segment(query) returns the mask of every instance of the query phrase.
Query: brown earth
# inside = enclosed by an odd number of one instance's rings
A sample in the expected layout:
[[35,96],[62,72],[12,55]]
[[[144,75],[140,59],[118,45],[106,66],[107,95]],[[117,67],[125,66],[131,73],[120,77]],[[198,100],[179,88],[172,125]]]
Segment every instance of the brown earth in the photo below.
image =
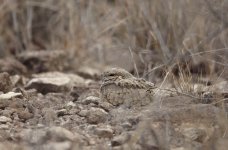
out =
[[[192,83],[195,88],[193,93],[186,93],[177,89],[176,91],[167,85],[162,86],[155,90],[154,102],[146,106],[128,108],[123,105],[119,106],[114,106],[100,99],[100,94],[99,90],[101,82],[98,78],[103,70],[83,68],[76,73],[65,73],[61,72],[66,65],[60,61],[66,61],[61,57],[63,53],[57,51],[54,56],[52,52],[47,52],[23,54],[17,57],[18,63],[12,65],[11,60],[0,62],[6,72],[0,73],[0,86],[1,90],[0,99],[0,150],[17,149],[27,150],[34,149],[69,150],[80,149],[153,149],[157,150],[161,149],[184,150],[217,149],[226,149],[228,141],[227,132],[228,123],[226,117],[228,109],[227,98],[227,91],[228,83],[225,79],[207,86],[199,83]],[[167,90],[162,90],[165,86]]]

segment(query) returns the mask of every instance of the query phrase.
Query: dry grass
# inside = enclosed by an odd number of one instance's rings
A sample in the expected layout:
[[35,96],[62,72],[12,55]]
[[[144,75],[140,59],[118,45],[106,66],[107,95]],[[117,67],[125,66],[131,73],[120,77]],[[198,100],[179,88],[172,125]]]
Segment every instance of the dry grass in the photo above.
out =
[[[97,62],[103,64],[119,65],[118,63],[119,55],[124,54],[129,55],[129,46],[138,58],[137,67],[141,68],[141,72],[146,70],[147,71],[160,64],[166,64],[174,63],[175,58],[189,50],[191,57],[196,55],[202,57],[210,55],[216,55],[219,59],[209,61],[214,61],[221,66],[227,66],[227,54],[222,56],[227,50],[227,23],[228,17],[226,12],[228,5],[227,0],[211,1],[205,0],[195,1],[167,0],[163,1],[153,0],[142,0],[144,1],[130,0],[125,1],[117,0],[95,1],[71,0],[66,1],[56,0],[23,0],[19,1],[11,0],[1,1],[0,8],[0,31],[1,35],[0,40],[2,53],[18,53],[24,50],[44,49],[47,50],[61,49],[69,51],[72,57],[82,64],[92,62]],[[114,58],[108,58],[111,54]],[[130,67],[121,65],[126,68]],[[116,55],[118,59],[114,59]]]

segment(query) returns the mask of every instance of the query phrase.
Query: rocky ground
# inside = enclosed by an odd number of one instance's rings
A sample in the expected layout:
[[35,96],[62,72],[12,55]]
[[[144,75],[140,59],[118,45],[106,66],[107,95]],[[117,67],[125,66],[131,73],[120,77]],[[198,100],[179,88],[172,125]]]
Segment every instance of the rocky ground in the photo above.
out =
[[0,92],[0,150],[18,149],[25,150],[35,149],[56,150],[91,149],[156,149],[189,150],[212,149],[226,150],[228,143],[227,128],[228,123],[227,118],[228,105],[227,101],[228,91],[228,81],[222,79],[207,86],[204,84],[193,84],[196,94],[191,95],[182,91],[156,89],[155,90],[154,102],[147,106],[127,108],[123,106],[115,107],[108,103],[101,100],[99,90],[100,84],[99,75],[103,72],[92,68],[85,68],[80,70],[76,73],[65,73],[62,71],[64,67],[64,53],[60,51],[51,52],[46,51],[34,53],[30,51],[17,56],[17,58],[6,58],[0,61]]

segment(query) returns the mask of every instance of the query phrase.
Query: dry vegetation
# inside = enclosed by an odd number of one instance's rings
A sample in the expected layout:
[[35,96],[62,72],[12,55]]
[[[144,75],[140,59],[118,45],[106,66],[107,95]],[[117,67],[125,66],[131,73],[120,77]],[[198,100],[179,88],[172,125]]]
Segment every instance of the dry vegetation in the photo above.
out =
[[[223,67],[227,66],[226,55],[224,55],[227,50],[227,31],[228,21],[227,10],[228,5],[226,0],[212,1],[205,0],[197,1],[183,1],[179,0],[163,1],[151,0],[140,1],[134,0],[122,1],[114,0],[100,1],[67,0],[69,1],[51,0],[39,0],[41,1],[26,0],[18,1],[12,0],[1,1],[0,15],[1,51],[1,56],[10,54],[20,53],[21,51],[38,50],[49,50],[62,49],[69,52],[78,65],[97,62],[105,65],[110,64],[116,65],[118,59],[120,54],[130,56],[129,51],[130,47],[135,55],[141,56],[139,62],[143,64],[143,69],[150,69],[160,64],[171,65],[178,55],[185,54],[188,50],[188,56],[191,57],[199,56],[201,58],[209,57],[209,61],[214,62]],[[212,59],[207,55],[215,55],[217,59]],[[131,69],[132,66],[125,66],[122,64],[123,67]],[[113,56],[115,58],[108,58]]]
[[[228,79],[228,0],[130,0],[28,0],[4,0],[0,2],[0,58],[3,59],[7,57],[18,57],[21,53],[29,51],[46,51],[61,50],[67,52],[67,59],[69,66],[60,71],[77,73],[80,67],[85,66],[102,71],[107,67],[112,66],[118,66],[124,68],[135,75],[145,78],[158,84],[162,89],[171,83],[175,91],[186,96],[197,99],[202,99],[202,94],[196,93],[196,87],[191,83],[200,83],[206,85],[211,85],[219,81]],[[224,136],[224,132],[221,128],[221,133],[215,135],[208,145],[213,144],[213,140],[218,136]],[[213,105],[217,105],[222,102],[227,101],[227,97],[218,100]],[[220,119],[226,131],[227,118]],[[225,109],[224,105],[218,107]]]

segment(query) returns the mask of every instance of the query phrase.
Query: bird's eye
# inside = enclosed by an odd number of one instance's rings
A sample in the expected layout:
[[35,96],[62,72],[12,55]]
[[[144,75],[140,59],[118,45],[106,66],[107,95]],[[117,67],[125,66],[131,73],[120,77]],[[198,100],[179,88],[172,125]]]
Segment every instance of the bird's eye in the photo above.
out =
[[109,74],[109,76],[115,76],[115,74]]

